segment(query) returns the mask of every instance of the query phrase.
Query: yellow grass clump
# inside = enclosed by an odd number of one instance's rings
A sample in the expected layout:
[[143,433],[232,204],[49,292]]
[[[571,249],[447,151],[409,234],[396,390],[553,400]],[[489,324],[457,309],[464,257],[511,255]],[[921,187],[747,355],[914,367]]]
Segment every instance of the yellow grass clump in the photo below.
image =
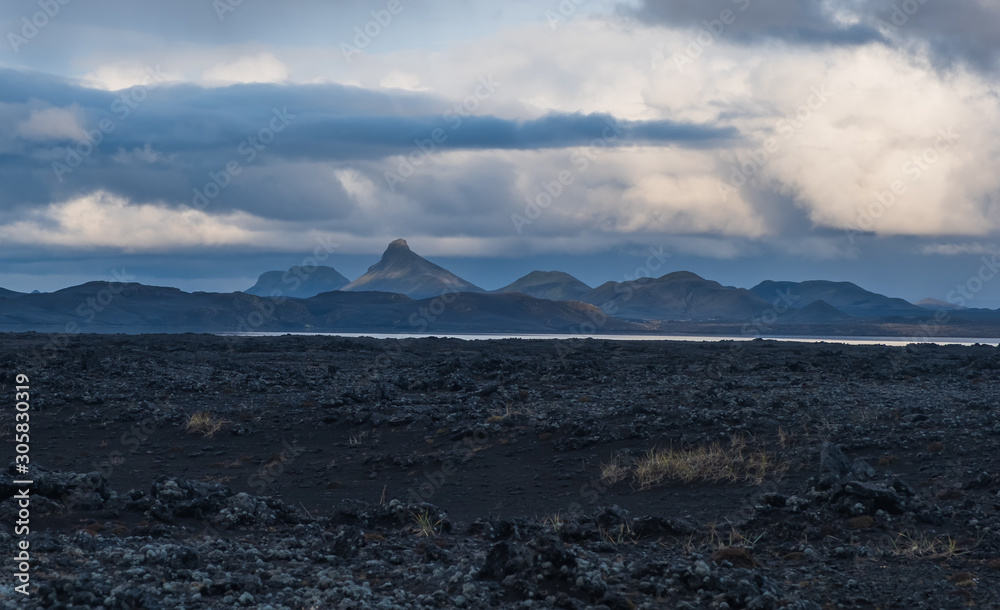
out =
[[216,417],[207,411],[201,411],[193,414],[189,417],[185,427],[185,431],[190,434],[200,433],[205,437],[211,437],[223,428],[230,421]]
[[779,478],[787,469],[787,465],[779,462],[769,453],[762,448],[749,447],[744,436],[733,436],[728,447],[719,443],[687,449],[652,449],[633,463],[632,474],[641,488],[653,487],[665,481],[680,481],[686,483],[698,481],[735,483],[742,482],[759,485],[769,478]]

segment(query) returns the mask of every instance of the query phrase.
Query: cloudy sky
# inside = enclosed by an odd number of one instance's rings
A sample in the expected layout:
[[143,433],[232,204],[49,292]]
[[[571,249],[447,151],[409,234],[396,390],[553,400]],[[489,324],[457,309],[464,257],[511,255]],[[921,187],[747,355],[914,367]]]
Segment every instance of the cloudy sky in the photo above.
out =
[[[967,283],[1000,249],[1000,5],[992,0],[561,0],[375,0],[354,2],[233,0],[8,0],[0,10],[0,199],[0,287],[51,290],[124,271],[143,283],[219,292],[247,288],[261,272],[301,263],[318,250],[347,277],[359,276],[394,238],[405,237],[413,249],[485,288],[497,288],[536,268],[568,270],[592,285],[641,274],[652,249],[667,260],[653,275],[684,268],[729,285],[749,287],[764,279],[835,279],[909,299],[938,298]],[[972,306],[1000,308],[1000,280],[982,282]]]

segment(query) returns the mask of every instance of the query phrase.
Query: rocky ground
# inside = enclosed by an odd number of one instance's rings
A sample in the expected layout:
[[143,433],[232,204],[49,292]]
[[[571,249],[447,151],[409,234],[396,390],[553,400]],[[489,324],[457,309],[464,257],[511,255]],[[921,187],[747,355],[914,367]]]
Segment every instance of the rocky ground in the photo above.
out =
[[[0,421],[0,446],[10,462],[15,454],[15,374],[30,377],[31,595],[18,594],[12,558],[0,576],[0,608],[497,608],[927,609],[1000,607],[1000,476],[1000,349],[993,345],[881,347],[771,342],[722,343],[406,339],[401,341],[320,337],[229,338],[197,335],[79,336],[62,338],[30,333],[4,336],[0,348],[6,421]],[[643,478],[650,451],[691,457],[714,448],[733,463],[713,469],[694,463],[687,480]],[[18,489],[12,465],[0,478],[0,542],[10,558],[17,554]]]

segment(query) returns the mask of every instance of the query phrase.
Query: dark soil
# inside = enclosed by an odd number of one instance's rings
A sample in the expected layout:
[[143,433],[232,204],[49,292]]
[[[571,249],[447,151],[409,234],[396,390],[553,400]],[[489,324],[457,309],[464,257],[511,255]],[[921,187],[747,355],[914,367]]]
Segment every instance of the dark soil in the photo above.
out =
[[[854,346],[763,341],[710,343],[520,340],[464,341],[432,338],[387,340],[310,337],[231,338],[200,335],[54,336],[29,333],[5,336],[0,348],[7,420],[0,423],[0,448],[13,458],[15,374],[31,378],[31,596],[15,592],[14,560],[0,578],[0,606],[79,608],[486,608],[970,608],[1000,607],[1000,516],[997,512],[1000,486],[1000,350],[995,346]],[[664,481],[643,487],[630,471],[650,450],[729,446],[735,438],[774,461],[762,481]],[[0,543],[16,555],[17,486],[13,469],[0,478]],[[209,436],[185,428],[202,411],[220,428]],[[602,467],[616,462],[627,472],[615,483],[602,478]]]

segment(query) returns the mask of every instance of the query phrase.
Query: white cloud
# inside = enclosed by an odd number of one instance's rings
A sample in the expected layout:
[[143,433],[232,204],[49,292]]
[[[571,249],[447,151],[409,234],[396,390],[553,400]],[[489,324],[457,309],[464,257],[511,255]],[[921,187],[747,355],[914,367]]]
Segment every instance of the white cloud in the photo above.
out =
[[86,132],[82,125],[83,121],[83,114],[81,109],[77,104],[64,108],[49,108],[38,110],[32,110],[28,118],[20,122],[15,129],[15,133],[22,138],[37,141],[60,140],[84,140],[87,136]]
[[379,82],[380,87],[388,89],[398,89],[421,92],[430,90],[428,88],[421,85],[421,80],[419,76],[415,74],[398,71],[392,71],[382,78]]
[[262,234],[262,223],[254,221],[253,217],[244,213],[214,216],[192,209],[176,209],[150,204],[132,204],[121,198],[104,192],[97,192],[86,196],[50,205],[31,219],[0,226],[0,230],[11,234],[11,241],[27,244],[39,244],[60,247],[97,248],[118,248],[130,251],[154,251],[180,247],[249,244]]
[[[671,235],[715,234],[773,241],[779,228],[768,220],[775,209],[821,228],[870,230],[882,235],[962,235],[982,238],[1000,232],[1000,175],[992,169],[1000,159],[1000,106],[997,83],[978,72],[938,71],[911,51],[877,45],[833,47],[793,46],[774,42],[746,45],[724,33],[682,70],[673,59],[692,41],[692,30],[645,26],[608,17],[605,2],[599,18],[589,14],[597,0],[552,30],[539,9],[536,23],[512,22],[487,34],[437,45],[374,45],[347,64],[336,41],[324,46],[272,46],[268,52],[241,46],[187,47],[165,60],[196,82],[341,82],[369,88],[399,88],[429,92],[456,103],[473,93],[484,75],[502,83],[475,112],[510,118],[532,118],[548,112],[601,112],[632,120],[664,119],[734,126],[745,138],[725,151],[643,147],[604,154],[529,229],[548,236],[596,234],[614,238],[650,231]],[[463,172],[473,160],[488,158],[510,168],[513,194],[500,215],[489,209],[462,219],[474,234],[482,217],[492,222],[524,210],[524,198],[538,193],[539,185],[572,165],[566,150],[533,152],[494,151],[437,153],[433,165],[412,180],[432,183],[436,190],[459,190],[471,200],[492,196],[482,184],[468,183]],[[382,223],[388,216],[439,222],[441,217],[407,211],[430,206],[430,201],[409,201],[387,190],[377,177],[363,178],[364,163],[357,162],[358,172],[334,176],[369,222]],[[751,187],[720,195],[719,188],[773,137],[777,145],[747,176]],[[790,253],[820,259],[852,255],[829,241],[815,240],[788,247]],[[934,146],[940,129],[955,131],[960,139],[929,163],[918,159]],[[891,191],[894,182],[906,190],[888,208],[875,203],[876,194]],[[119,82],[117,73],[95,71],[106,83]],[[817,104],[812,88],[827,90],[829,99]],[[800,121],[795,115],[812,101],[808,119]],[[455,234],[455,226],[442,224],[437,232]],[[399,159],[386,159],[385,168],[392,169]],[[798,210],[781,208],[791,198]],[[399,20],[400,34],[409,26]]]
[[275,83],[287,81],[290,73],[287,65],[270,52],[263,52],[256,55],[241,57],[234,61],[219,63],[205,70],[200,79],[212,83],[226,84],[239,83]]
[[90,87],[111,91],[118,91],[137,86],[151,87],[166,81],[184,81],[182,74],[165,70],[158,64],[144,64],[133,61],[117,61],[112,63],[103,64],[81,77],[84,84]]

